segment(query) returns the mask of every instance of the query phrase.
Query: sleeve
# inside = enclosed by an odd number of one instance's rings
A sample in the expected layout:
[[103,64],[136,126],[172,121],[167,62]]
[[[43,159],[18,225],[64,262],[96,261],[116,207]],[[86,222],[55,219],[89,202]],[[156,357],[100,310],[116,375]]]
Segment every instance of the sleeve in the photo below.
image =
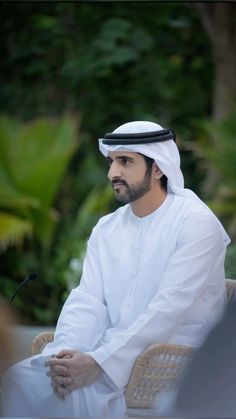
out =
[[175,251],[170,258],[162,279],[157,293],[147,308],[127,330],[118,331],[113,340],[89,353],[103,369],[115,388],[123,388],[127,383],[134,361],[143,350],[150,345],[157,342],[167,342],[181,323],[189,310],[204,291],[206,286],[216,275],[221,284],[221,290],[223,290],[224,266],[225,247],[216,217],[204,211],[204,215],[195,214],[185,221]]
[[72,290],[61,311],[57,324],[54,337],[54,341],[46,346],[43,352],[44,355],[55,353],[62,349],[77,349],[84,352],[95,348],[108,325],[108,317],[107,308],[104,301],[103,292],[103,287],[101,274],[97,246],[97,225],[93,230],[88,242],[87,251],[83,266],[83,274],[79,286]]

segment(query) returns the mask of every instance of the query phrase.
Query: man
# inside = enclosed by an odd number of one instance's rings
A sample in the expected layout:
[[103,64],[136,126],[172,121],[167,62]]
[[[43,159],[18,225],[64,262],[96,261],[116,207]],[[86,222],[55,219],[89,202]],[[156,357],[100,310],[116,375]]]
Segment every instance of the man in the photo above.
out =
[[[151,122],[137,121],[122,125],[99,141],[100,150],[108,160],[109,168],[108,177],[113,187],[117,200],[125,205],[113,213],[101,218],[94,228],[89,241],[80,285],[71,292],[59,318],[53,343],[47,345],[42,354],[24,361],[11,368],[4,379],[3,400],[5,416],[90,417],[124,417],[126,410],[124,392],[135,359],[148,346],[156,342],[168,342],[199,346],[209,330],[222,313],[225,302],[224,256],[229,239],[219,221],[206,205],[191,191],[184,188],[179,155],[173,131]],[[45,364],[48,369],[47,378]]]

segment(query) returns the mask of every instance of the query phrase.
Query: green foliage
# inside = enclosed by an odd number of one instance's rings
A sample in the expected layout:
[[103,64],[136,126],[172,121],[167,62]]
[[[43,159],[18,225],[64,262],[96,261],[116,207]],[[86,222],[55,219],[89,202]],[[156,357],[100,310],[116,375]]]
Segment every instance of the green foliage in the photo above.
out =
[[2,104],[11,112],[23,118],[29,118],[42,114],[59,114],[69,109],[76,112],[80,109],[83,113],[82,128],[95,135],[103,131],[106,126],[108,130],[124,121],[149,117],[167,124],[171,121],[175,127],[182,126],[182,117],[186,126],[191,126],[193,119],[208,112],[210,100],[206,90],[211,84],[212,61],[207,39],[193,10],[185,5],[141,3],[137,4],[101,3],[88,4],[84,3],[26,4],[22,3],[11,5],[0,4],[1,18],[0,31],[4,40],[1,47],[1,53],[5,58],[2,69]]
[[[16,287],[20,277],[25,276],[32,270],[37,270],[41,277],[45,275],[56,227],[59,219],[59,213],[55,206],[55,201],[63,175],[77,144],[76,135],[77,122],[74,118],[65,117],[58,120],[40,119],[24,125],[12,118],[1,116],[0,121],[0,245],[2,251],[1,260],[2,271],[0,285],[0,290],[7,299]],[[29,311],[32,319],[42,311],[41,322],[48,321],[52,316],[51,308],[46,309],[45,299],[41,297],[35,306],[31,307]],[[33,305],[36,295],[34,294],[37,290],[43,295],[41,289],[42,285],[40,281],[30,290],[25,291]],[[16,300],[16,304],[23,313],[27,313],[27,307],[20,300]],[[45,281],[46,288],[50,295],[51,284]],[[55,298],[52,292],[51,299]],[[2,273],[7,272],[7,276]]]
[[[188,141],[194,141],[195,124],[198,119],[206,116],[210,112],[212,76],[212,55],[208,40],[200,25],[198,18],[191,7],[184,4],[122,3],[84,3],[33,3],[8,5],[4,3],[0,4],[0,31],[3,41],[0,47],[1,55],[5,57],[1,73],[0,110],[3,109],[23,119],[30,119],[40,115],[60,115],[69,110],[75,113],[79,111],[82,115],[81,128],[81,137],[85,137],[93,151],[97,155],[96,137],[128,120],[149,119],[174,127],[178,134],[178,142],[180,146]],[[183,159],[183,166],[188,186],[198,191],[199,177],[194,156],[186,152]],[[95,166],[100,164],[101,159],[95,157]],[[83,164],[83,152],[77,161]]]
[[[61,307],[71,287],[79,283],[86,242],[93,226],[97,221],[108,209],[112,195],[112,190],[104,181],[103,171],[96,162],[92,148],[87,149],[87,144],[82,138],[80,150],[77,152],[75,131],[77,125],[76,120],[67,117],[60,120],[42,120],[29,123],[23,125],[13,119],[5,117],[1,119],[0,130],[2,134],[1,151],[1,188],[3,192],[0,199],[0,206],[4,212],[0,213],[0,228],[2,243],[10,247],[2,253],[1,262],[0,290],[5,297],[9,299],[21,278],[27,275],[30,271],[36,270],[39,274],[39,280],[26,287],[15,301],[15,305],[30,323],[39,322],[41,324],[55,324]],[[85,153],[82,164],[78,167],[77,157]],[[51,214],[56,214],[52,228],[48,221]],[[66,173],[64,173],[71,157],[74,156]],[[12,126],[14,135],[12,140],[10,134]],[[35,183],[35,188],[32,183],[32,178]]]
[[53,285],[55,281],[55,277],[62,283],[66,283],[66,288],[63,297],[64,300],[67,295],[69,290],[78,284],[82,273],[82,265],[85,254],[87,241],[93,227],[101,216],[108,212],[110,202],[113,197],[112,189],[106,185],[106,186],[94,189],[90,191],[83,203],[79,208],[75,217],[67,217],[62,224],[58,235],[56,248],[51,261],[51,267],[48,268],[47,275],[47,282]]
[[235,140],[236,122],[236,110],[224,120],[213,122],[209,122],[205,123],[202,133],[199,139],[198,152],[200,152],[206,163],[206,171],[209,172],[215,173],[215,180],[213,181],[206,176],[205,183],[205,187],[208,191],[208,196],[212,196],[208,203],[212,208],[225,222],[228,226],[229,233],[234,241],[236,238],[236,191],[235,187],[236,183],[236,144]]
[[111,76],[115,69],[126,66],[132,63],[136,63],[142,54],[151,50],[153,46],[153,38],[144,30],[140,28],[135,28],[135,25],[129,21],[121,18],[111,18],[104,23],[98,35],[91,44],[90,52],[87,56],[87,72],[96,72],[96,77],[101,78]]
[[[31,137],[31,122],[22,127],[14,118],[9,125],[2,118],[3,133],[15,149],[9,152],[8,141],[1,141],[0,148],[0,204],[1,216],[16,217],[18,221],[8,218],[8,233],[2,231],[2,247],[10,245],[0,257],[0,288],[5,296],[10,296],[19,280],[31,271],[39,268],[40,281],[25,289],[15,301],[15,305],[24,313],[28,322],[54,323],[69,289],[79,282],[86,242],[93,226],[99,217],[115,208],[112,191],[107,185],[103,157],[98,154],[97,138],[117,126],[129,120],[148,119],[172,126],[177,132],[178,143],[183,149],[182,167],[186,177],[186,184],[198,191],[200,178],[194,153],[184,148],[185,143],[195,143],[195,134],[198,121],[208,116],[210,111],[213,68],[211,50],[207,38],[193,9],[186,4],[167,3],[93,2],[57,3],[17,2],[13,4],[0,2],[1,55],[4,59],[1,68],[0,112],[9,114],[21,121],[29,121],[47,116],[61,118],[63,114],[81,115],[80,146],[76,151],[69,139],[73,135],[65,121],[57,130],[38,119],[34,138],[41,138],[36,147],[28,148],[27,152],[22,149]],[[67,169],[63,176],[57,165],[64,165]],[[62,144],[67,144],[67,153],[62,151]],[[1,154],[9,157],[3,161]]]
[[235,140],[236,122],[236,108],[235,111],[225,119],[218,122],[213,123],[209,123],[207,127],[213,143],[215,147],[209,147],[207,151],[207,155],[210,161],[214,166],[215,169],[221,174],[224,179],[224,185],[230,188],[231,190],[235,188],[236,180],[236,144]]
[[234,244],[235,245],[230,245],[228,249],[227,249],[225,265],[226,278],[236,279],[236,245]]
[[1,210],[0,239],[0,246],[5,249],[8,244],[21,242],[25,236],[34,235],[44,247],[49,249],[53,232],[57,218],[56,213],[52,206],[65,168],[75,148],[76,143],[75,136],[75,123],[69,118],[65,118],[59,121],[39,120],[24,125],[10,118],[1,116],[0,121],[0,205]]
[[11,214],[3,213],[5,212],[0,212],[0,245],[3,250],[6,250],[8,246],[13,245],[18,245],[22,244],[24,238],[32,235],[32,227],[31,223],[26,220],[21,219]]

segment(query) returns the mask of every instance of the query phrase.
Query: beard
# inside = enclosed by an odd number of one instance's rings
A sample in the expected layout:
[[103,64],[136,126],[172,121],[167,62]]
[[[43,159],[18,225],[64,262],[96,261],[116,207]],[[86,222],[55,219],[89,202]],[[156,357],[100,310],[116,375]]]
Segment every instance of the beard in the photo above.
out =
[[[149,191],[150,191],[151,185],[151,178],[150,176],[147,172],[145,176],[141,181],[136,183],[132,185],[128,185],[126,181],[122,180],[117,180],[117,182],[121,183],[125,186],[123,188],[123,186],[119,189],[115,190],[115,197],[118,202],[124,204],[130,203],[135,201],[142,197]],[[115,179],[112,183],[113,187],[116,183]]]

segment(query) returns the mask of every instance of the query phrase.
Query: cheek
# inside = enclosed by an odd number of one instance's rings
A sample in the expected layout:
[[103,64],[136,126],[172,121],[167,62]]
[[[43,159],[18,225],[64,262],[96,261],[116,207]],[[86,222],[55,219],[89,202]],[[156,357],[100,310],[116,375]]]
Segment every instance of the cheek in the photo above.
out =
[[130,182],[133,183],[139,183],[143,181],[145,177],[145,171],[141,169],[139,169],[134,172],[135,173],[130,174],[129,179]]

